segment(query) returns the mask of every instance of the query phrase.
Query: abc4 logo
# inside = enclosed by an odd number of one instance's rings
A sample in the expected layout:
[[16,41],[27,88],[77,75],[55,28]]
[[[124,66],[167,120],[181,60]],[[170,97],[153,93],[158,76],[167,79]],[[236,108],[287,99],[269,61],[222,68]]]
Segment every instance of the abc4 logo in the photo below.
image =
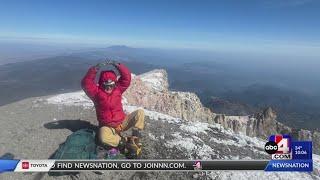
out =
[[269,154],[289,154],[291,151],[291,137],[288,135],[271,135],[269,138],[269,143],[268,141],[265,145],[265,151]]

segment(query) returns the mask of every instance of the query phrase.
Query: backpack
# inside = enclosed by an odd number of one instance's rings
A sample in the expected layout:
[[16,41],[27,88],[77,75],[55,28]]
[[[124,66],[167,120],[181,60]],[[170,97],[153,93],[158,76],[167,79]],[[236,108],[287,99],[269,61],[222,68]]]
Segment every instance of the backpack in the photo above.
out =
[[53,156],[52,159],[95,159],[96,157],[96,152],[95,135],[95,131],[90,129],[81,129],[69,135],[64,143],[60,145],[58,149]]

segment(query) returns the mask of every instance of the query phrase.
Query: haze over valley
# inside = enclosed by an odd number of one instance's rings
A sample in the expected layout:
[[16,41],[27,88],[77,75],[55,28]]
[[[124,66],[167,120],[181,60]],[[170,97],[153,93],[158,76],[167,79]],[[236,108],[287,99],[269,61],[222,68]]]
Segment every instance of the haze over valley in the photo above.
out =
[[[255,60],[240,55],[235,60],[235,55],[230,56],[226,54],[195,50],[190,50],[186,52],[182,49],[177,49],[135,48],[122,45],[105,47],[81,49],[73,47],[74,51],[65,52],[60,54],[51,55],[47,54],[47,58],[28,57],[26,61],[22,58],[17,59],[19,62],[0,65],[1,106],[28,97],[46,95],[72,91],[80,89],[80,81],[89,67],[108,58],[117,59],[127,64],[136,75],[157,68],[167,69],[171,89],[176,90],[190,91],[198,94],[202,102],[214,112],[230,115],[244,115],[251,114],[267,107],[273,107],[277,112],[278,120],[294,127],[313,129],[320,127],[317,119],[320,115],[318,111],[320,98],[318,93],[320,89],[319,84],[320,78],[313,61],[288,62],[291,60],[285,60],[281,62],[265,57]],[[17,50],[16,56],[24,57],[25,52]],[[42,49],[33,49],[41,55]]]

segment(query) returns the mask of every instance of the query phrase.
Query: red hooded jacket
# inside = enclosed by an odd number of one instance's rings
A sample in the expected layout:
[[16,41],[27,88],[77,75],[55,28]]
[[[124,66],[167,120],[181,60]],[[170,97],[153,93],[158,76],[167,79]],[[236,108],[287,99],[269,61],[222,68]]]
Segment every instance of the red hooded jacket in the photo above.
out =
[[[87,95],[93,102],[95,106],[97,118],[100,126],[106,126],[115,127],[120,124],[121,124],[124,119],[126,115],[123,111],[122,103],[121,101],[123,92],[129,87],[131,80],[131,72],[126,66],[122,64],[118,64],[117,68],[120,74],[120,77],[118,81],[114,72],[112,71],[102,71],[99,80],[99,84],[95,84],[95,79],[97,72],[95,67],[90,68],[85,76],[82,80],[81,84],[83,89]],[[111,94],[107,94],[105,91],[102,84],[105,81],[110,79],[116,82],[116,85]]]

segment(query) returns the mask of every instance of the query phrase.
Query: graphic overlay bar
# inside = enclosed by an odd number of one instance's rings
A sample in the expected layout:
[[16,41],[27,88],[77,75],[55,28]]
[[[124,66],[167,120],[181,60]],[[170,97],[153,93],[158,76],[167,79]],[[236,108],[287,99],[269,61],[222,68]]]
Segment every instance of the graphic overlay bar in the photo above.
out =
[[93,170],[123,170],[146,171],[165,171],[170,170],[179,171],[210,170],[264,170],[269,161],[268,160],[250,161],[221,161],[217,160],[213,161],[208,161],[176,160],[124,160],[114,160],[106,161],[108,160],[98,161],[73,161],[69,160],[65,161],[57,160],[54,165],[49,171],[70,171]]
[[0,173],[10,171],[14,171],[17,166],[17,165],[19,162],[19,160],[12,160],[0,159]]
[[77,171],[106,171],[110,170],[115,171],[126,171],[130,170],[139,171],[197,171],[220,170],[264,170],[269,162],[268,160],[229,160],[168,160],[0,160],[0,172],[10,171],[19,172],[55,172],[68,171],[72,172]]

